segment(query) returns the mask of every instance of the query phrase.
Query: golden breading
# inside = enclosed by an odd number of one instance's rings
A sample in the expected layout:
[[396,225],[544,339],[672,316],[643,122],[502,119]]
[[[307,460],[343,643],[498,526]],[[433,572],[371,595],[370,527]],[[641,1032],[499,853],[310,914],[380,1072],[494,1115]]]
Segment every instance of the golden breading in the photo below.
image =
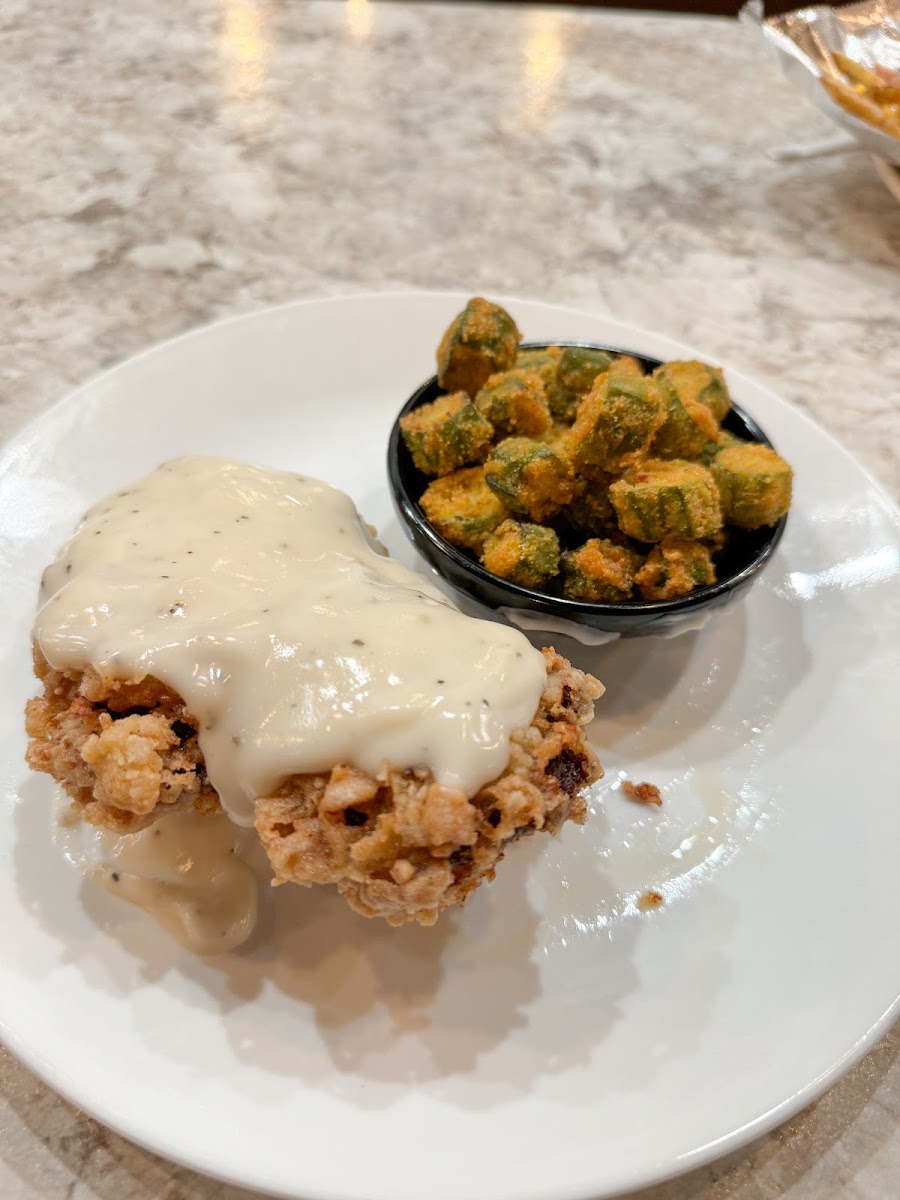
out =
[[[204,813],[220,808],[217,795],[209,783],[196,737],[195,722],[181,701],[158,681],[149,677],[136,683],[104,679],[90,667],[83,675],[52,670],[41,655],[35,651],[35,673],[44,685],[44,694],[29,701],[26,707],[26,729],[30,740],[26,757],[31,768],[51,775],[65,788],[79,817],[119,834],[139,832],[165,812],[193,809]],[[111,782],[112,757],[118,753],[122,767],[121,779]],[[115,731],[124,724],[126,737]]]
[[[582,732],[602,687],[551,650],[544,650],[548,679],[533,723],[513,733],[508,770],[472,797],[437,783],[426,770],[386,771],[377,777],[340,763],[327,774],[292,776],[271,796],[257,799],[255,825],[274,871],[273,883],[334,884],[355,911],[399,925],[412,920],[431,925],[444,907],[461,904],[483,880],[491,880],[508,844],[538,829],[555,834],[567,819],[583,823],[586,808],[579,792],[603,773]],[[207,778],[193,720],[181,701],[153,678],[124,684],[87,671],[81,678],[54,671],[36,654],[36,672],[44,683],[44,695],[28,702],[29,765],[56,777],[72,798],[79,816],[120,834],[138,831],[166,812],[192,807],[204,813],[220,806]],[[138,696],[160,702],[150,711],[130,702]]]
[[110,713],[101,713],[99,720],[100,732],[87,736],[81,748],[81,757],[87,765],[93,767],[95,776],[94,795],[97,800],[113,807],[123,808],[141,815],[152,812],[156,806],[163,781],[163,753],[180,741],[164,716],[155,713],[132,714],[114,721]]

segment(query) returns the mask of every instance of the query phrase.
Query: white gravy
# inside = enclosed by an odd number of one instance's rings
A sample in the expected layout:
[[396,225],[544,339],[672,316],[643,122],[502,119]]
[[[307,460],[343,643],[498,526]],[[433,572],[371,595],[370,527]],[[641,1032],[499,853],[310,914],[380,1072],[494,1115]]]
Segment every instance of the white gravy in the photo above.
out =
[[178,942],[199,955],[231,951],[246,941],[256,926],[258,908],[258,880],[247,860],[262,852],[252,832],[240,829],[223,814],[174,813],[137,834],[121,836],[92,827],[74,817],[71,807],[61,809],[58,822],[59,839],[69,860],[91,879],[113,894],[145,910]]
[[380,554],[349,497],[319,480],[218,458],[192,456],[174,460],[92,508],[44,576],[34,635],[49,664],[59,669],[103,668],[121,678],[157,677],[180,694],[196,718],[209,777],[231,819],[244,826],[253,823],[253,803],[293,773],[321,772],[343,762],[375,774],[386,761],[398,768],[427,766],[439,782],[473,793],[503,771],[508,762],[510,732],[532,721],[545,680],[543,658],[518,630],[462,615],[439,591],[410,570]]

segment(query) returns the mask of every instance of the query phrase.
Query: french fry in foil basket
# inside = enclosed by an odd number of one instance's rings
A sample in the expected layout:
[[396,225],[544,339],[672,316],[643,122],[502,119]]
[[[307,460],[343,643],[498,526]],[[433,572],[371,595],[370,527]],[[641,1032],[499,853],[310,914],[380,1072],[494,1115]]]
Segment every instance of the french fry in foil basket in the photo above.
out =
[[900,0],[857,0],[836,5],[814,4],[766,17],[764,0],[747,0],[739,14],[744,23],[757,29],[774,50],[787,77],[816,106],[855,139],[861,147],[889,163],[900,166]]
[[833,74],[824,74],[820,76],[822,84],[832,98],[853,116],[867,122],[894,137],[900,138],[900,77],[886,68],[872,70],[855,61],[842,52],[834,51],[829,56],[835,67]]

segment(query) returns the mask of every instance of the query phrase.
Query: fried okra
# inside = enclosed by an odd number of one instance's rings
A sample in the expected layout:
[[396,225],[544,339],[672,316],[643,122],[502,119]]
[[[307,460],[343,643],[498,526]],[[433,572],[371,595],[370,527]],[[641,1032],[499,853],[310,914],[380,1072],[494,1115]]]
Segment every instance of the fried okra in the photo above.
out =
[[547,443],[523,437],[506,438],[493,448],[485,464],[485,479],[488,485],[513,513],[526,516],[537,522],[546,520],[571,500],[574,494],[574,476],[571,468]]
[[478,410],[465,392],[457,392],[453,394],[440,396],[434,401],[416,408],[399,420],[401,434],[417,468],[426,475],[444,476],[467,464],[483,459],[494,432],[492,425]]
[[653,457],[666,458],[691,459],[700,455],[706,445],[717,441],[719,434],[718,424],[710,409],[696,400],[681,397],[662,366],[653,374],[665,409],[665,419],[654,436],[650,450]]
[[773,525],[788,511],[791,502],[793,473],[789,464],[770,447],[759,443],[748,443],[723,449],[714,458],[710,468],[719,489],[725,520],[742,528],[751,529]]
[[709,547],[700,541],[678,538],[665,538],[654,547],[635,576],[634,582],[642,599],[649,600],[667,600],[686,595],[698,587],[707,586],[716,582],[716,572]]
[[437,532],[453,545],[479,553],[487,536],[508,516],[505,506],[485,482],[483,466],[460,469],[450,475],[434,480],[428,487],[419,502],[428,520]]
[[560,510],[560,515],[575,528],[592,535],[604,534],[617,527],[617,519],[609,495],[609,488],[615,477],[601,472],[595,472],[589,477],[582,475],[576,478],[575,493],[570,504]]
[[560,547],[558,537],[553,530],[544,526],[507,519],[485,540],[481,561],[488,571],[511,582],[530,589],[540,589],[559,573]]
[[749,444],[743,439],[725,429],[720,429],[716,440],[712,440],[706,443],[700,452],[695,457],[703,466],[709,466],[717,454],[722,450],[732,446]]
[[470,299],[463,311],[455,318],[444,334],[437,352],[437,372],[439,385],[448,392],[464,391],[473,398],[492,374],[511,368],[515,362],[520,335],[513,319],[504,309],[480,297]]
[[[640,595],[649,599],[670,599],[715,581],[714,557],[728,545],[730,561],[745,552],[735,526],[750,529],[777,522],[790,505],[791,468],[775,454],[720,427],[732,405],[722,370],[697,360],[673,360],[646,374],[641,360],[594,347],[553,345],[520,348],[514,321],[502,308],[475,297],[446,331],[438,352],[440,385],[469,393],[476,413],[493,430],[486,442],[474,436],[460,452],[439,424],[419,432],[417,466],[437,476],[420,500],[431,525],[451,543],[476,556],[495,574],[553,594],[600,602]],[[461,423],[467,430],[473,409],[467,408]]]
[[597,377],[607,371],[614,360],[612,355],[604,351],[585,347],[570,346],[562,348],[557,365],[555,380],[548,393],[551,411],[556,418],[570,422],[574,420],[580,399],[589,392]]
[[554,422],[540,439],[545,444],[573,470],[573,472],[577,470],[577,446],[572,426],[561,422]]
[[628,535],[644,542],[657,542],[667,537],[702,538],[715,534],[722,524],[722,512],[716,483],[710,471],[698,464],[676,460],[648,460],[630,469],[609,488],[610,499],[617,515],[619,528]]
[[563,348],[557,369],[557,380],[564,389],[579,396],[585,394],[589,391],[598,375],[608,370],[614,361],[614,356],[605,351],[587,347],[569,346]]
[[580,403],[573,429],[579,467],[595,467],[608,472],[617,473],[638,462],[647,452],[653,437],[665,419],[665,411],[654,380],[641,374],[639,366],[632,360],[625,362],[620,360],[614,363],[607,372],[597,378],[591,390]]
[[721,422],[730,409],[732,402],[724,379],[723,370],[695,360],[673,360],[662,365],[656,373],[670,383],[683,403],[689,400],[697,402],[708,408],[717,422]]
[[561,347],[552,346],[545,348],[538,348],[520,349],[516,357],[514,365],[514,370],[533,371],[539,375],[544,386],[545,394],[549,396],[551,388],[556,383],[557,373],[557,366],[562,353]]
[[560,568],[563,597],[572,600],[591,603],[618,602],[629,598],[637,571],[641,564],[641,556],[627,547],[618,545],[607,539],[592,538],[575,550],[563,553],[560,559]]
[[532,370],[515,369],[490,376],[475,398],[476,407],[501,436],[516,434],[528,436],[539,436],[548,431],[552,423],[544,387],[540,374]]

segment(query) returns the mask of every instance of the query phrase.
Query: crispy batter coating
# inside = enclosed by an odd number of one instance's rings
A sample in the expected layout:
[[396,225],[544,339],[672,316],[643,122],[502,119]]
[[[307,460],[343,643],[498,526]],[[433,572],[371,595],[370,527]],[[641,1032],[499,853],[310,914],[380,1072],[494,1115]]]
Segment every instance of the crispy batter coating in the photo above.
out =
[[589,475],[585,473],[579,473],[575,481],[575,492],[571,503],[561,510],[560,514],[573,528],[590,536],[604,535],[617,528],[617,518],[609,497],[609,487],[616,477],[595,470]]
[[505,505],[486,484],[483,466],[460,469],[450,475],[432,481],[420,499],[420,504],[431,525],[451,544],[480,553],[486,539],[508,515]]
[[453,472],[466,464],[484,458],[494,432],[491,424],[476,408],[464,391],[449,395],[441,395],[434,401],[415,409],[400,419],[401,434],[417,468],[427,475],[444,476]]
[[485,482],[511,511],[535,522],[543,522],[572,500],[575,488],[574,475],[570,464],[560,457],[546,442],[524,437],[511,437],[501,441],[492,448],[485,464]]
[[353,909],[368,916],[383,916],[392,926],[412,921],[431,925],[445,907],[461,904],[483,880],[491,880],[508,844],[537,830],[556,833],[567,818],[582,824],[586,810],[579,791],[602,775],[601,767],[585,742],[581,726],[591,719],[599,685],[550,649],[544,651],[549,677],[533,724],[513,733],[510,763],[503,775],[471,797],[437,784],[425,770],[387,771],[376,778],[349,766],[336,767],[329,776],[296,776],[286,781],[276,794],[256,801],[256,827],[275,871],[275,883],[334,883]]
[[492,374],[512,368],[516,357],[520,335],[514,321],[504,309],[480,297],[475,297],[468,301],[463,311],[456,316],[444,334],[437,352],[438,382],[444,390],[453,391],[462,390],[473,398]]
[[682,402],[696,401],[708,408],[716,422],[721,422],[731,407],[731,398],[721,369],[696,360],[672,360],[663,364],[654,374],[665,378]]
[[615,362],[607,372],[598,376],[589,392],[579,404],[572,434],[577,444],[576,458],[580,468],[598,468],[603,471],[617,473],[641,461],[647,454],[654,435],[665,420],[665,408],[655,381],[642,375],[640,367],[634,360],[620,359]]
[[655,546],[636,575],[634,581],[643,600],[668,600],[689,594],[696,588],[716,583],[716,573],[711,549],[701,541],[677,538],[665,538]]
[[126,809],[140,815],[152,812],[156,806],[163,781],[164,753],[180,741],[165,717],[155,713],[132,714],[115,721],[108,713],[101,713],[99,720],[100,732],[87,737],[81,748],[81,757],[87,765],[93,768],[95,776],[94,795],[97,800],[113,807]]
[[723,511],[727,520],[740,527],[752,529],[765,525],[774,525],[788,510],[791,504],[793,471],[789,464],[769,446],[755,443],[724,447],[712,460],[711,467],[720,495]]
[[490,423],[498,435],[517,434],[536,437],[543,434],[551,427],[552,421],[547,403],[543,380],[537,371],[514,369],[490,376],[475,398],[476,407]]
[[717,533],[723,523],[719,492],[711,472],[699,464],[680,460],[661,460],[647,459],[637,467],[629,470],[609,488],[609,496],[617,515],[619,527],[624,533],[641,541],[656,542],[668,537],[691,539],[710,537]]
[[36,649],[34,657],[35,673],[44,685],[44,694],[30,700],[26,707],[26,727],[30,740],[26,757],[31,768],[51,775],[64,786],[79,817],[120,834],[139,832],[164,812],[190,810],[209,812],[219,808],[218,798],[208,781],[196,735],[195,722],[180,698],[151,676],[136,682],[114,680],[88,668],[83,674],[54,671]]
[[514,364],[514,369],[533,371],[539,375],[544,386],[545,394],[549,397],[556,381],[558,364],[562,354],[561,347],[550,346],[545,348],[538,348],[524,349],[518,351]]
[[481,556],[485,568],[493,574],[526,588],[539,588],[559,573],[560,544],[556,532],[545,526],[506,519],[485,540]]
[[614,603],[630,596],[636,573],[641,565],[641,556],[628,547],[617,545],[608,539],[591,538],[578,548],[561,555],[560,562],[563,595],[570,600],[592,603]]
[[718,441],[720,434],[718,422],[710,407],[686,395],[682,396],[667,375],[665,364],[653,373],[665,407],[665,420],[656,433],[651,444],[650,453],[657,458],[691,459],[700,455],[707,444]]
[[[412,920],[431,925],[444,908],[461,904],[482,881],[491,880],[508,844],[539,829],[555,834],[566,820],[583,823],[586,809],[579,792],[603,773],[583,734],[603,687],[551,650],[544,650],[547,680],[534,723],[513,733],[509,766],[501,776],[472,797],[436,783],[426,770],[386,771],[376,779],[349,765],[336,765],[329,774],[292,776],[271,796],[257,799],[255,824],[274,871],[273,883],[334,884],[355,911],[399,925]],[[167,812],[192,808],[204,813],[219,808],[218,797],[207,780],[194,721],[179,698],[152,677],[129,683],[102,677],[91,669],[79,675],[54,671],[36,651],[35,668],[45,694],[28,702],[26,720],[30,741],[27,757],[32,768],[52,775],[67,790],[80,817],[118,833],[136,832]]]

